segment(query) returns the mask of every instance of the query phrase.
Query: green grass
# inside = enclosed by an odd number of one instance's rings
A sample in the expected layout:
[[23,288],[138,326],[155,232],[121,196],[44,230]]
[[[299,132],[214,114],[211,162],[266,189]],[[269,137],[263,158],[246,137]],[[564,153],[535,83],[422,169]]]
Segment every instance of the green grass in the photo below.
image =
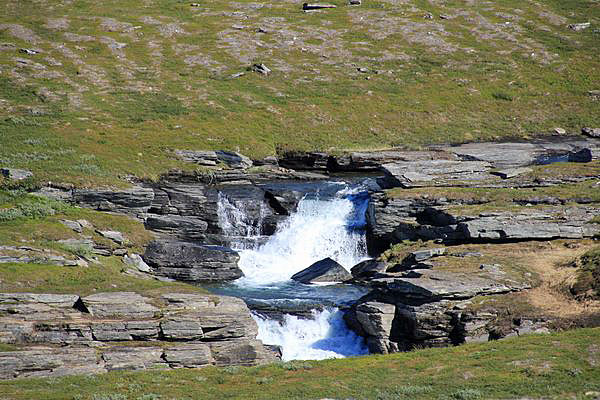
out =
[[385,400],[393,399],[494,399],[526,397],[556,399],[576,398],[584,400],[586,391],[600,391],[600,371],[597,367],[600,357],[598,346],[600,342],[600,328],[575,330],[551,335],[532,335],[500,341],[442,349],[429,349],[392,355],[359,357],[342,360],[310,361],[311,368],[288,368],[289,362],[260,367],[227,369],[210,367],[198,370],[124,372],[120,371],[98,376],[81,376],[46,379],[28,379],[0,382],[0,391],[9,399],[136,399],[147,398],[170,399],[298,399],[345,398]]
[[[247,0],[234,4],[220,0],[192,7],[186,2],[157,0],[144,5],[132,0],[97,2],[81,0],[68,4],[50,0],[36,8],[31,1],[7,0],[0,5],[1,22],[20,25],[33,34],[0,30],[0,42],[14,44],[15,48],[0,51],[0,165],[33,170],[37,181],[71,182],[81,186],[125,184],[122,177],[130,174],[153,179],[170,168],[194,168],[172,158],[174,149],[234,149],[253,157],[261,157],[285,150],[313,150],[334,151],[397,146],[418,148],[428,144],[527,137],[547,133],[558,126],[577,134],[583,126],[600,126],[600,103],[587,96],[587,91],[600,88],[597,27],[600,20],[600,7],[591,0],[520,2],[515,0],[466,6],[461,2],[430,3],[416,0],[408,3],[372,2],[353,8],[338,0],[338,8],[315,14],[303,14],[298,3],[275,3],[256,9]],[[274,71],[266,77],[251,72],[232,80],[229,75],[242,71],[255,62],[263,62]],[[565,28],[568,22],[590,21],[593,27],[578,33]],[[66,18],[68,27],[61,31],[45,26],[49,18]],[[111,28],[103,22],[106,17],[131,25]],[[64,32],[92,37],[90,41],[71,41]],[[43,52],[31,56],[19,52],[19,48],[37,48]],[[564,22],[551,23],[541,13],[564,17]],[[358,74],[357,65],[382,73]],[[118,50],[109,48],[109,39],[126,45]],[[170,23],[180,32],[164,33]],[[435,15],[433,20],[423,20],[426,11]],[[441,13],[456,17],[445,20],[437,19]],[[17,63],[14,58],[26,59],[35,64]],[[246,13],[241,21],[230,13]],[[234,24],[244,25],[242,31],[230,28]],[[268,33],[256,33],[258,27],[266,28]]]
[[576,281],[571,288],[571,294],[585,298],[600,298],[600,246],[583,254],[574,264],[579,267]]
[[203,289],[188,284],[176,282],[163,282],[149,278],[143,279],[125,274],[125,266],[119,257],[100,257],[100,264],[93,264],[88,267],[66,267],[37,264],[0,264],[0,292],[54,293],[75,294],[83,296],[99,292],[131,291],[155,297],[163,293],[178,292],[207,293]]
[[[142,253],[145,246],[153,237],[140,221],[126,216],[104,213],[77,207],[57,201],[45,199],[20,191],[0,191],[0,244],[7,246],[25,246],[40,249],[48,249],[67,258],[92,256],[91,249],[84,246],[59,243],[60,240],[90,238],[96,243],[112,249],[123,247],[99,235],[96,230],[115,230],[123,233],[128,241],[126,245],[128,251],[134,253]],[[189,291],[206,293],[201,289],[182,283],[167,283],[148,278],[142,279],[124,273],[127,268],[120,257],[99,257],[99,263],[90,263],[89,267],[65,267],[40,264],[12,264],[0,263],[0,292],[71,293],[83,295],[99,291],[134,291],[150,295],[167,291]],[[86,219],[94,228],[84,228],[82,233],[77,233],[61,223],[62,219],[75,220]]]

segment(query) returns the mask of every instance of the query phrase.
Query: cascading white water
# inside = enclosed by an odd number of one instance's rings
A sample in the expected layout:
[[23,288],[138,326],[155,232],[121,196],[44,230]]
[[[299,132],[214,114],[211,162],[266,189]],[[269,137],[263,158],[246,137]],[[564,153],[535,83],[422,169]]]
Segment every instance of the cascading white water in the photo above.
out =
[[362,341],[354,332],[348,330],[342,317],[342,313],[336,309],[326,309],[322,311],[313,310],[311,319],[304,319],[291,315],[285,315],[283,322],[272,320],[259,316],[255,316],[259,329],[258,338],[265,343],[279,345],[282,349],[282,361],[299,359],[303,360],[314,359],[337,358],[365,354],[369,354]]
[[[292,275],[329,256],[348,269],[367,257],[364,233],[347,228],[355,217],[355,204],[346,197],[352,192],[345,187],[336,196],[326,199],[305,197],[298,204],[296,212],[279,225],[274,235],[263,245],[248,246],[248,240],[234,240],[231,245],[240,255],[239,266],[246,275],[234,283],[242,288],[256,288],[275,289],[289,280]],[[281,346],[284,360],[299,359],[318,359],[349,356],[368,353],[363,340],[347,328],[338,309],[334,308],[321,311],[312,310],[312,319],[304,319],[286,314],[282,322],[254,315],[259,327],[258,338],[265,343]],[[260,235],[260,229],[247,218],[243,208],[220,195],[219,200],[219,218],[221,225],[228,236],[251,238]]]
[[359,233],[348,231],[347,226],[347,221],[353,210],[353,203],[349,200],[342,198],[335,198],[330,200],[304,199],[299,202],[297,211],[292,215],[278,228],[276,233],[263,245],[254,249],[241,249],[240,254],[239,266],[246,276],[236,282],[240,285],[267,285],[277,282],[287,281],[294,274],[306,268],[315,262],[327,257],[332,258],[347,269],[361,261],[366,255],[366,246],[364,236]]

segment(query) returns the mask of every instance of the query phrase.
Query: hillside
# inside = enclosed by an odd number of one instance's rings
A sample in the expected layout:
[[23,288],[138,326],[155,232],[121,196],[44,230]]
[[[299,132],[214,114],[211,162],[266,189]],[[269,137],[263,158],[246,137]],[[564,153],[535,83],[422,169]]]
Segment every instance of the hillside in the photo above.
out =
[[[499,2],[366,0],[358,7],[336,0],[334,9],[304,12],[299,2],[214,1],[195,3],[189,1],[157,0],[83,1],[7,0],[0,3],[0,165],[32,170],[39,180],[89,185],[116,184],[129,174],[152,178],[173,167],[186,167],[173,156],[174,149],[229,149],[257,158],[293,149],[339,151],[350,149],[401,147],[417,148],[428,144],[529,137],[551,133],[557,126],[577,135],[583,126],[600,126],[599,76],[600,2],[588,0],[503,1]],[[267,75],[250,70],[253,64],[263,63],[272,71]],[[569,25],[590,22],[590,26]]]

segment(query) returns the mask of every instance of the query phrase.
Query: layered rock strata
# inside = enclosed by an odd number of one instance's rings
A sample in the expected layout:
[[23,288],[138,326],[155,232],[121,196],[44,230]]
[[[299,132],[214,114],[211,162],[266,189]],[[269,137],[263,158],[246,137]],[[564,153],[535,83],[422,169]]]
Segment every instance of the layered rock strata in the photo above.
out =
[[192,368],[213,365],[255,365],[275,361],[279,356],[278,350],[264,345],[256,339],[257,326],[244,302],[232,297],[183,293],[168,293],[155,300],[130,292],[112,292],[80,297],[76,295],[13,293],[0,293],[0,343],[11,344],[23,350],[0,352],[0,379],[25,377],[96,373],[122,369],[174,368]]

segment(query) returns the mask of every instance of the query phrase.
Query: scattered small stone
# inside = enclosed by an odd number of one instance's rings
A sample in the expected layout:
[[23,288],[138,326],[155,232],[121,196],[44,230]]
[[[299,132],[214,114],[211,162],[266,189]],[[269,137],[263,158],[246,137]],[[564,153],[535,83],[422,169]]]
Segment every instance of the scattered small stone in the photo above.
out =
[[429,13],[427,13],[422,17],[425,19],[433,19],[433,14],[432,14],[428,12]]
[[118,256],[125,256],[127,254],[128,250],[124,248],[119,248],[121,249],[115,249],[112,253],[113,255]]
[[21,48],[20,51],[22,53],[30,55],[35,55],[39,53],[39,51],[38,50],[23,48]]
[[505,272],[501,270],[501,265],[497,264],[481,264],[480,267],[481,270],[484,270],[489,272],[493,274],[505,274]]
[[566,134],[566,130],[562,128],[558,127],[557,126],[554,130],[555,133],[559,135],[562,135]]
[[67,227],[78,233],[81,233],[82,231],[82,227],[80,223],[76,221],[68,220],[60,220],[61,224],[62,224]]
[[367,73],[370,71],[366,68],[362,67],[358,67],[357,70],[359,72],[363,73]]
[[450,254],[452,256],[461,258],[472,257],[483,257],[483,254],[479,252],[460,252],[456,253]]
[[336,8],[337,6],[332,4],[320,3],[304,3],[303,6],[303,10],[316,10],[321,9]]
[[233,79],[240,77],[245,75],[245,72],[241,72],[237,73],[230,75],[230,78]]
[[445,19],[443,20],[450,19],[450,16],[442,14],[442,15],[439,16],[440,19]]
[[491,174],[501,177],[503,179],[507,179],[520,175],[531,172],[533,170],[530,168],[526,167],[522,167],[520,168],[510,168],[496,171],[492,171]]
[[349,3],[351,5],[361,5],[362,3],[362,1],[360,0],[350,0]]
[[271,73],[271,69],[268,68],[265,64],[261,63],[259,64],[253,64],[251,68],[252,71],[265,75],[269,75]]
[[589,92],[588,90],[588,95],[594,100],[600,100],[600,90],[590,90]]
[[572,24],[568,25],[568,28],[576,32],[584,30],[590,27],[592,23],[588,22],[584,22],[586,23],[580,23]]
[[121,232],[108,230],[106,231],[97,231],[97,234],[98,233],[104,237],[114,241],[115,242],[119,244],[123,244],[127,241],[126,240]]
[[245,29],[245,26],[241,25],[232,25],[232,28],[237,30],[241,30]]
[[93,229],[93,225],[88,221],[84,219],[80,219],[75,222],[79,223],[83,228]]
[[265,29],[261,27],[260,27],[256,29],[256,32],[259,33],[267,33],[269,32]]
[[586,127],[582,128],[582,133],[587,136],[595,138],[600,138],[600,128],[595,128]]
[[198,3],[191,3],[190,6],[193,7],[199,7],[202,6]]
[[2,168],[1,167],[0,172],[4,177],[14,181],[20,181],[29,178],[33,176],[33,173],[27,170],[20,169],[6,168]]
[[142,272],[149,272],[151,271],[150,267],[146,264],[140,255],[134,253],[130,255],[125,255],[123,260],[125,264],[135,267],[138,270]]

